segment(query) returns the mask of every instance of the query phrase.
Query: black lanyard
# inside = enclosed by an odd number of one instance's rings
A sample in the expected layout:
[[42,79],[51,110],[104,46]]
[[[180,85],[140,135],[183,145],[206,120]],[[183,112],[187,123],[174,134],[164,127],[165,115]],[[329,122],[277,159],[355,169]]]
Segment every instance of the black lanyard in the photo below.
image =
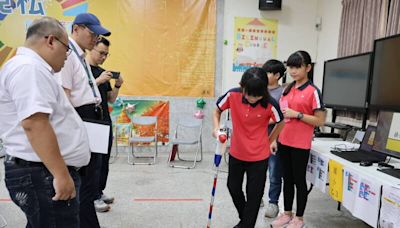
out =
[[72,48],[74,52],[77,56],[84,68],[88,77],[89,84],[92,90],[93,94],[96,99],[96,104],[97,102],[98,96],[96,94],[94,86],[93,81],[92,81],[90,76],[91,76],[86,63],[81,57],[78,53],[76,49],[71,41],[69,41],[69,43]]

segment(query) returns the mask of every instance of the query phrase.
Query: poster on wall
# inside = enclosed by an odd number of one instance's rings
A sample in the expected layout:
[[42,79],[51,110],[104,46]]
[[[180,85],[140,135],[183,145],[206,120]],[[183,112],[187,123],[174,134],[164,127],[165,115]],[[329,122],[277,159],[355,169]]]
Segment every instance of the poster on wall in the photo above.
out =
[[93,13],[98,17],[102,25],[111,31],[111,36],[107,37],[111,42],[109,56],[102,67],[107,70],[120,71],[125,83],[120,91],[120,95],[131,96],[175,96],[214,97],[216,20],[216,0],[192,1],[177,0],[173,1],[136,1],[117,0],[109,1],[77,0],[0,0],[0,67],[10,58],[15,55],[17,47],[23,45],[27,29],[34,19],[46,16],[53,17],[59,20],[70,34],[72,22],[77,14],[84,13]]
[[158,130],[157,132],[157,136],[159,144],[166,144],[169,140],[169,101],[145,100],[117,100],[117,101],[109,105],[110,116],[113,121],[114,127],[114,135],[117,139],[118,146],[129,146],[128,140],[130,135],[136,135],[145,136],[153,129],[141,128],[137,128],[131,124],[131,118],[135,116],[158,116],[157,125]]
[[243,72],[248,68],[256,66],[260,67],[269,59],[276,58],[277,46],[277,31],[278,21],[276,20],[257,18],[235,17],[234,28],[233,59],[232,72]]

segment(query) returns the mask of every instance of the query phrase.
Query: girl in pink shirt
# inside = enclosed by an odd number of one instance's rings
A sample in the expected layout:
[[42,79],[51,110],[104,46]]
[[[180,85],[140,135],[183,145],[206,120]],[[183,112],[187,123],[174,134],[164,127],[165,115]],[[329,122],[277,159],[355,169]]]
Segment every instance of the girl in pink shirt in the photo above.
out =
[[[280,100],[280,106],[285,118],[285,125],[279,136],[278,152],[278,156],[282,165],[284,185],[283,189],[284,197],[284,212],[277,219],[272,222],[272,227],[282,227],[287,225],[288,228],[299,228],[304,226],[303,216],[306,205],[307,199],[306,169],[308,161],[314,127],[323,125],[325,120],[325,112],[319,90],[308,78],[308,74],[312,68],[310,55],[305,51],[298,51],[289,56],[287,63],[287,71],[294,80],[284,91]],[[294,197],[296,187],[296,195],[297,204],[296,216],[292,216],[292,208]]]

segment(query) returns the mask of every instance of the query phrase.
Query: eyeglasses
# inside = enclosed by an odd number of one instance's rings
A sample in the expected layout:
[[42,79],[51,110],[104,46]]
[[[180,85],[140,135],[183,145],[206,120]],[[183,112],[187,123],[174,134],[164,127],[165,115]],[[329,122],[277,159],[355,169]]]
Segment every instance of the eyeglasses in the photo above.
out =
[[[71,53],[72,51],[72,49],[68,46],[70,45],[68,45],[63,42],[57,37],[53,35],[54,39],[61,43],[66,49],[66,53],[68,57]],[[50,35],[44,37],[46,38],[46,39],[50,37]]]
[[98,49],[93,48],[92,50],[93,50],[99,53],[101,56],[108,57],[110,56],[110,53],[97,50]]
[[90,34],[92,38],[96,39],[97,41],[101,39],[100,35],[96,34],[92,31],[85,25],[81,24],[82,25],[77,25],[81,27],[82,27],[87,30]]

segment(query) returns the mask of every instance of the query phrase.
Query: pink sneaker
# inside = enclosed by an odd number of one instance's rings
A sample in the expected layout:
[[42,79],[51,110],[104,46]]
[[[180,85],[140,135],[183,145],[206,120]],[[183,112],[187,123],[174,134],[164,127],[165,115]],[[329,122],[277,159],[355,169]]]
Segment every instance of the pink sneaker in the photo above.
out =
[[286,227],[289,228],[301,228],[305,226],[305,225],[304,221],[298,218],[299,217],[294,217],[290,222],[288,226]]
[[271,223],[271,227],[274,228],[280,228],[288,224],[292,220],[293,216],[285,214],[286,213],[282,213]]

